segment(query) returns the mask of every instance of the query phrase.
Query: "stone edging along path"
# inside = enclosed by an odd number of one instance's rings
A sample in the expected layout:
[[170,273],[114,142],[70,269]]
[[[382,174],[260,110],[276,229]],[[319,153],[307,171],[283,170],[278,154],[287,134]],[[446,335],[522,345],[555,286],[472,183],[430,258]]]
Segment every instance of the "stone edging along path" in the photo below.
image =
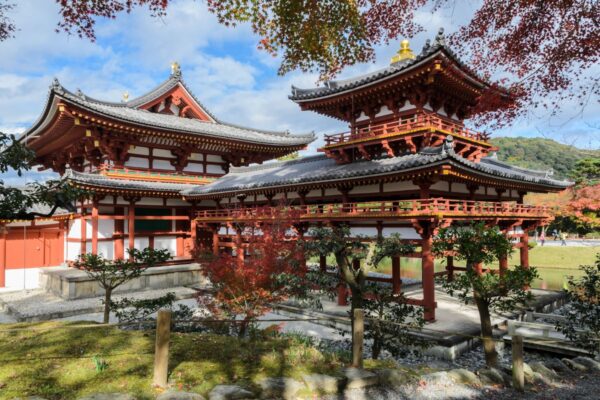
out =
[[[512,379],[508,370],[483,368],[475,372],[464,369],[456,369],[441,371],[420,375],[411,375],[406,370],[394,369],[369,370],[346,368],[337,376],[311,374],[302,376],[302,380],[280,377],[265,378],[258,382],[260,393],[234,384],[215,386],[208,395],[208,400],[260,399],[312,399],[316,398],[327,399],[387,399],[392,398],[405,399],[437,398],[441,399],[450,397],[471,398],[480,397],[485,387],[492,387],[498,390],[511,387]],[[586,373],[600,374],[600,362],[586,357],[577,357],[573,359],[555,359],[524,364],[526,387],[526,391],[532,388],[546,387],[550,388],[560,386],[564,380],[572,379]],[[195,393],[171,391],[167,391],[157,396],[156,400],[206,400],[204,396]],[[119,393],[97,393],[77,400],[137,400],[133,395]],[[45,400],[38,397],[28,399]]]

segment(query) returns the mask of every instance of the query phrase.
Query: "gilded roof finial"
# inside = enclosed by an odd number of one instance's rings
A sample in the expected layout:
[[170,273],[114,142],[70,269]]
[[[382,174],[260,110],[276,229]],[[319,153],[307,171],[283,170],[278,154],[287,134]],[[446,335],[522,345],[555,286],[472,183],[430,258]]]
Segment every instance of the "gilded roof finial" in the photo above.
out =
[[171,65],[171,75],[176,76],[180,75],[181,73],[180,65],[177,61],[173,61]]
[[393,56],[391,60],[391,64],[392,64],[406,60],[412,60],[416,58],[416,57],[413,52],[410,48],[409,41],[404,39],[401,43],[400,50]]
[[125,91],[122,96],[122,100],[123,102],[127,102],[129,98],[129,94],[128,91]]

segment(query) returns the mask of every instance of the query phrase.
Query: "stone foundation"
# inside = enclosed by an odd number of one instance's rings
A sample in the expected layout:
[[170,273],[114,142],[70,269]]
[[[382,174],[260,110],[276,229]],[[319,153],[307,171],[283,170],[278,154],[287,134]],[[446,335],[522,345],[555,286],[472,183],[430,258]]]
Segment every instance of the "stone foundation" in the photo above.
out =
[[[143,272],[141,276],[123,284],[116,289],[114,293],[119,293],[187,286],[198,286],[207,284],[207,280],[201,270],[200,264],[193,263],[191,264],[164,266],[150,268]],[[83,271],[77,269],[64,267],[44,268],[40,270],[40,287],[64,299],[70,300],[102,296],[104,291],[97,282],[93,280]]]

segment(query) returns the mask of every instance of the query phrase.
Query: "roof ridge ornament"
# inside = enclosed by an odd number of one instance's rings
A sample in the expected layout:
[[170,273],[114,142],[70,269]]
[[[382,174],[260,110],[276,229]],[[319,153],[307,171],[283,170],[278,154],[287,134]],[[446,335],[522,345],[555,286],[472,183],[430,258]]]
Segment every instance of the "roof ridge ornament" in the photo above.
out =
[[444,28],[440,28],[438,31],[438,33],[435,38],[435,46],[446,46],[446,42],[444,32]]
[[454,153],[454,139],[452,135],[447,135],[442,146],[442,154],[453,153]]
[[171,65],[171,76],[175,78],[180,78],[182,74],[181,72],[181,68],[180,64],[176,61],[173,61]]
[[432,46],[431,45],[431,40],[429,39],[427,39],[422,49],[421,54],[426,54],[430,51]]
[[390,64],[395,64],[407,60],[414,60],[416,57],[412,50],[410,49],[410,45],[409,41],[405,39],[401,41],[400,48],[396,54],[391,58]]
[[57,93],[62,94],[64,93],[64,89],[60,83],[57,77],[54,77],[54,78],[50,87],[51,90]]

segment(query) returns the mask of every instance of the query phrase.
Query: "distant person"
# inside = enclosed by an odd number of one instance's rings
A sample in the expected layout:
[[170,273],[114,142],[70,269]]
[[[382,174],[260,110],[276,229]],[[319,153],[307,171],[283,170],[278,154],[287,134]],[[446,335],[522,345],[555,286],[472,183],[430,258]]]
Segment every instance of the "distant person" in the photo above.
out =
[[558,240],[558,231],[555,229],[553,229],[552,233],[553,239],[554,241]]
[[560,236],[561,244],[561,246],[565,246],[567,245],[566,240],[566,234],[562,232],[561,232],[559,236]]
[[542,231],[539,237],[539,241],[540,241],[542,247],[544,246],[545,240],[546,240],[544,231]]

